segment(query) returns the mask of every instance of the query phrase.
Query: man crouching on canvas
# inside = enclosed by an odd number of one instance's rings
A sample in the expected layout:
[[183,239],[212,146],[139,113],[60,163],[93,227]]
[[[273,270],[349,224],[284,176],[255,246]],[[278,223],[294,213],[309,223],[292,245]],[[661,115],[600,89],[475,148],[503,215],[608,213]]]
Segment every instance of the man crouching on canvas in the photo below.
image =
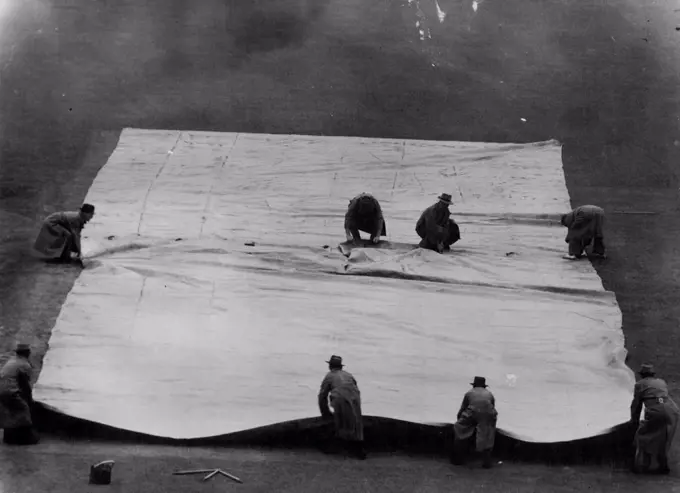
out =
[[[56,212],[50,215],[44,220],[39,234],[33,246],[34,254],[44,260],[69,263],[73,260],[82,265],[81,252],[81,233],[86,224],[93,218],[95,209],[92,204],[83,204],[79,211]],[[75,260],[71,256],[75,254]]]
[[597,206],[591,205],[584,205],[574,209],[569,213],[561,216],[561,224],[569,229],[565,241],[569,246],[568,254],[564,258],[568,260],[574,260],[582,258],[585,249],[592,243],[593,246],[592,251],[594,257],[605,258],[604,234],[603,233],[605,215],[603,209]]
[[370,234],[370,239],[372,243],[377,244],[380,240],[380,236],[386,236],[386,226],[381,207],[378,201],[371,194],[363,193],[350,200],[345,218],[345,229],[347,241],[351,241],[357,244],[361,241],[360,231]]

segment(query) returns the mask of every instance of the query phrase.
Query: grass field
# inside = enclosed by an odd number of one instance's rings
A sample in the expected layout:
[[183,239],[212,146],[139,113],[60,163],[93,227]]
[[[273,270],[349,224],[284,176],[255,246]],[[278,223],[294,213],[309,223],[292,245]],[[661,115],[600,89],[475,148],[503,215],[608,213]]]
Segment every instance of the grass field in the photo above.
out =
[[[467,3],[451,0],[438,2],[448,17],[438,24],[433,2],[421,1],[433,38],[420,42],[414,9],[397,1],[326,0],[313,3],[297,0],[244,2],[207,0],[187,10],[175,0],[129,1],[8,1],[0,12],[0,274],[0,349],[5,353],[19,336],[35,343],[37,363],[43,356],[54,319],[78,272],[31,262],[24,254],[40,218],[52,211],[78,206],[115,143],[120,128],[129,127],[524,142],[556,138],[564,142],[563,161],[573,204],[594,202],[608,210],[653,210],[658,216],[609,215],[607,229],[610,260],[597,268],[606,288],[615,292],[624,315],[624,330],[633,368],[644,360],[654,362],[680,398],[677,321],[680,314],[677,251],[679,242],[677,161],[678,147],[679,18],[671,3],[622,1],[614,5],[595,0],[483,1],[476,15]],[[440,457],[381,454],[359,464],[309,451],[184,449],[76,442],[50,438],[32,450],[1,447],[0,491],[87,491],[88,464],[110,457],[120,461],[114,472],[116,491],[178,491],[234,488],[246,491],[453,491],[556,492],[579,491],[633,492],[647,485],[655,491],[680,491],[676,473],[666,478],[637,478],[613,465],[567,467],[506,462],[490,472],[450,466]],[[198,466],[220,464],[247,483],[222,485],[223,477],[199,487],[196,479],[167,476],[175,467]]]

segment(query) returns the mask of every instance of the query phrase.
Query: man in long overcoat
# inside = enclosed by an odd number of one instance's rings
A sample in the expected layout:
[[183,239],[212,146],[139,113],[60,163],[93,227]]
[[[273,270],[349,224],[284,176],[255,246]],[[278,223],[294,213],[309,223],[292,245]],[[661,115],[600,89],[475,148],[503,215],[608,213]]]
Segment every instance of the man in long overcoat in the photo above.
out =
[[91,204],[83,204],[78,211],[57,212],[50,215],[44,220],[40,231],[33,247],[34,251],[39,258],[46,260],[55,260],[68,263],[72,261],[72,254],[75,254],[76,260],[80,261],[82,253],[81,248],[81,233],[86,224],[93,218],[95,209]]
[[454,425],[454,444],[451,462],[460,466],[463,462],[469,439],[476,435],[476,450],[483,454],[483,468],[491,468],[491,454],[495,441],[496,425],[498,413],[495,408],[495,399],[493,395],[487,388],[485,377],[476,376],[471,384],[473,388],[466,393],[457,416],[457,421]]
[[[356,381],[352,374],[344,370],[341,357],[334,355],[327,362],[329,366],[329,371],[323,379],[318,396],[318,403],[321,414],[324,418],[334,418],[335,437],[348,452],[357,458],[365,459],[363,423],[360,392]],[[333,407],[332,413],[329,407]]]
[[31,352],[30,347],[26,344],[18,344],[14,355],[7,361],[0,371],[0,403],[3,419],[2,427],[4,431],[3,441],[8,444],[25,445],[32,445],[38,443],[39,439],[33,425],[31,410],[33,403],[31,380],[33,368],[29,360]]
[[449,251],[451,246],[460,239],[460,230],[457,224],[450,216],[449,206],[452,205],[452,198],[450,194],[441,194],[438,198],[438,202],[424,210],[416,224],[416,231],[421,240],[419,247],[439,252]]
[[[648,472],[651,466],[652,458],[656,458],[658,465],[658,473],[665,474],[669,473],[668,457],[671,445],[677,428],[680,411],[669,395],[667,384],[663,379],[657,378],[653,366],[649,364],[643,364],[639,370],[640,380],[635,384],[633,400],[631,404],[631,421],[637,428],[635,436],[636,455],[634,465],[634,472]],[[640,420],[641,412],[644,406],[644,418]]]
[[592,252],[595,257],[605,258],[604,231],[603,233],[605,217],[604,210],[598,206],[590,205],[584,205],[576,208],[569,213],[561,216],[561,224],[569,229],[565,241],[569,245],[568,250],[568,254],[564,257],[569,260],[573,260],[580,259],[583,255],[585,249],[592,243],[593,247]]

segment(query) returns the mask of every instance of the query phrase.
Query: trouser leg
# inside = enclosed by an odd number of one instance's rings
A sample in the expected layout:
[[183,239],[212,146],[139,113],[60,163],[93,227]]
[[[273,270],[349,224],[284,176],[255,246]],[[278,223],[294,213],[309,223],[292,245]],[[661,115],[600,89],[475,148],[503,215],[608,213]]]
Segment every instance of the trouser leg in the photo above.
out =
[[605,247],[604,243],[603,238],[596,238],[594,239],[593,248],[593,254],[603,256],[605,255]]
[[484,468],[488,469],[492,467],[492,459],[491,455],[492,451],[491,449],[488,449],[482,452],[483,462],[483,464],[482,462]]
[[664,452],[660,454],[657,457],[659,469],[658,472],[662,474],[668,474],[670,471],[667,454]]
[[568,252],[569,254],[578,258],[582,256],[583,254],[584,246],[582,241],[580,240],[571,240],[569,243],[569,248]]
[[445,248],[450,249],[450,246],[454,244],[460,240],[460,230],[458,225],[454,221],[450,219],[447,231],[447,236],[444,242]]
[[648,473],[651,466],[651,455],[637,449],[636,454],[634,468],[634,472],[639,473]]
[[68,262],[67,263],[71,261],[71,253],[77,253],[77,249],[76,244],[72,236],[69,236],[66,241],[66,244],[58,261],[64,262]]

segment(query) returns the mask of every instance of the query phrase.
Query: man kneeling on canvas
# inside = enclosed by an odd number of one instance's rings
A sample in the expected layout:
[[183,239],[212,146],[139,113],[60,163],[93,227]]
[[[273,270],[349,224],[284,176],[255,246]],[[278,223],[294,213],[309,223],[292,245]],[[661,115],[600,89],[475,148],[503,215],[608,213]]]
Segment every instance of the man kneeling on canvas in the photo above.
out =
[[452,198],[450,194],[443,194],[438,197],[438,202],[424,210],[416,225],[416,231],[422,240],[419,245],[419,247],[443,253],[445,251],[449,251],[451,246],[460,239],[460,229],[453,219],[450,218],[449,206],[452,205]]
[[347,241],[352,241],[357,245],[361,240],[360,231],[370,234],[370,239],[375,245],[379,242],[381,236],[386,236],[386,226],[380,204],[371,194],[363,193],[350,200],[347,212],[345,218],[345,229]]
[[565,241],[569,245],[568,254],[564,258],[570,260],[575,260],[582,257],[585,249],[592,243],[593,245],[592,252],[595,257],[605,258],[605,248],[603,238],[604,216],[604,210],[598,206],[590,205],[584,205],[574,209],[569,213],[561,216],[561,224],[569,229]]
[[33,247],[37,256],[43,259],[68,263],[72,261],[72,254],[75,254],[75,261],[81,262],[81,231],[94,215],[95,207],[90,204],[83,204],[79,211],[56,212],[48,216],[43,222],[42,227]]
[[33,401],[31,384],[32,366],[29,360],[31,352],[30,347],[25,344],[18,344],[15,351],[16,355],[10,358],[0,371],[0,405],[2,409],[4,434],[3,441],[8,444],[21,445],[32,445],[38,443],[39,439],[33,427],[31,412]]

